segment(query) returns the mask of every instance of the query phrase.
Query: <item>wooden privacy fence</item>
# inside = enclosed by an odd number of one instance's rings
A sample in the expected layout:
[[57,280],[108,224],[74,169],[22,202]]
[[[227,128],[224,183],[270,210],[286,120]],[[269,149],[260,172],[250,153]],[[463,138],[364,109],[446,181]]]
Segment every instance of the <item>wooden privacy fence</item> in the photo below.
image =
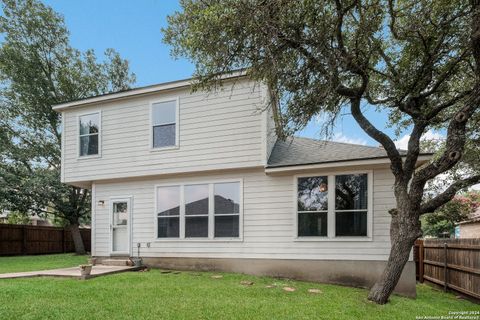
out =
[[[46,254],[74,252],[74,245],[71,233],[67,228],[40,226],[22,225],[0,224],[0,255],[15,255]],[[91,229],[80,229],[84,245],[86,250],[90,252],[91,244]]]
[[415,241],[414,254],[416,265],[417,280],[421,282],[426,280],[434,283],[443,286],[445,291],[452,289],[475,298],[480,299],[480,238],[476,239],[451,239],[419,240]]

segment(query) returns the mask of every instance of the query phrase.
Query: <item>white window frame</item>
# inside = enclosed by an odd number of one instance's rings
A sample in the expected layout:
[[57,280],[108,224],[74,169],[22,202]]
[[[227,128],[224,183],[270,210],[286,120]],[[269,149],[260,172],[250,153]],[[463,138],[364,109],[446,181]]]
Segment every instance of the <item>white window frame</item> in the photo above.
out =
[[[180,105],[180,99],[177,95],[177,97],[166,98],[158,100],[154,100],[150,101],[149,108],[149,122],[150,126],[149,133],[150,134],[149,141],[149,147],[151,152],[170,150],[178,149],[180,147],[179,143],[180,123],[180,117],[179,113]],[[158,103],[170,102],[174,100],[176,104],[175,121],[175,146],[155,147],[153,145],[153,141],[154,143],[153,136],[153,111],[154,105]]]
[[[91,111],[82,113],[77,115],[76,119],[77,125],[76,131],[77,137],[77,159],[85,159],[100,158],[102,155],[102,114],[101,110],[93,110]],[[83,155],[83,157],[80,153],[81,143],[80,144],[81,137],[85,136],[94,135],[92,134],[88,134],[80,135],[80,118],[84,116],[91,115],[95,115],[93,114],[98,114],[99,120],[98,144],[98,153],[94,155]]]
[[[219,180],[197,181],[160,184],[154,185],[154,232],[153,241],[156,242],[232,242],[243,242],[243,179],[228,179],[226,180]],[[239,236],[230,238],[228,237],[214,237],[214,221],[215,217],[214,210],[214,185],[218,183],[239,183],[239,190],[240,194],[239,203]],[[185,197],[184,190],[186,185],[203,185],[205,184],[209,185],[209,201],[208,224],[208,237],[199,238],[193,237],[185,237]],[[179,237],[169,238],[158,238],[158,224],[157,201],[158,203],[157,192],[158,188],[165,187],[171,187],[176,186],[180,187],[180,206]]]
[[[319,172],[313,172],[308,174],[294,175],[293,179],[294,189],[293,201],[294,207],[294,236],[293,234],[294,241],[300,241],[305,242],[314,241],[373,241],[373,170],[360,170],[358,171]],[[344,175],[350,175],[352,174],[367,174],[367,209],[355,210],[348,210],[351,211],[367,211],[367,236],[335,236],[335,221],[336,217],[335,202],[335,176]],[[328,199],[327,222],[327,236],[299,236],[298,233],[298,178],[315,177],[318,176],[328,176]]]

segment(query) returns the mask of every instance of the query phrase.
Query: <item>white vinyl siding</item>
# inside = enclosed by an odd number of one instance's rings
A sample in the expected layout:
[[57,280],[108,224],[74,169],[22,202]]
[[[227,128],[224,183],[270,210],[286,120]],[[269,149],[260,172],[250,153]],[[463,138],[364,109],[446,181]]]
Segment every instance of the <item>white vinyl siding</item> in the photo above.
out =
[[[177,89],[113,102],[105,102],[100,105],[88,106],[65,111],[64,182],[68,183],[98,181],[104,179],[148,176],[153,175],[239,168],[259,167],[265,165],[262,150],[262,102],[259,85],[245,80],[238,80],[224,83],[223,89],[215,92],[191,92],[190,88]],[[159,101],[178,100],[177,147],[153,152],[152,142],[150,105]],[[78,152],[76,148],[78,136],[76,121],[78,115],[101,109],[102,115],[102,158],[79,161],[77,157]]]
[[[255,169],[212,174],[203,173],[158,179],[141,179],[112,183],[95,183],[95,211],[94,220],[96,224],[94,228],[95,252],[97,256],[105,256],[109,255],[108,246],[109,229],[108,216],[108,204],[99,207],[98,202],[102,200],[108,201],[110,197],[125,194],[133,194],[132,233],[132,248],[136,248],[137,243],[142,243],[141,255],[148,257],[177,257],[234,258],[289,259],[360,260],[387,260],[390,247],[389,231],[390,217],[388,210],[396,206],[392,188],[393,178],[389,168],[372,170],[372,223],[371,238],[368,242],[355,239],[330,239],[326,241],[304,241],[295,238],[295,221],[296,209],[292,198],[295,191],[293,174],[273,176],[266,175],[262,169]],[[155,206],[154,189],[156,185],[175,185],[235,180],[242,179],[243,189],[242,239],[237,241],[216,239],[176,239],[156,241],[156,233],[153,214]],[[323,175],[342,174],[346,171],[315,171],[311,175]],[[365,168],[355,168],[360,171]],[[149,241],[150,247],[145,246]]]

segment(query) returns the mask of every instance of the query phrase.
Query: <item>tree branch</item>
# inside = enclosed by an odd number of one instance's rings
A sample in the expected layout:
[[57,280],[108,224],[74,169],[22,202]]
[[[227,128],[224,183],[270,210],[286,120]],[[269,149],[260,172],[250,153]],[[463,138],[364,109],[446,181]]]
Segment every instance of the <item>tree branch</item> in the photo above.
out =
[[415,122],[414,127],[411,133],[408,144],[408,149],[406,157],[403,168],[405,174],[405,178],[408,182],[410,180],[413,174],[420,151],[420,141],[421,137],[425,130],[427,126],[426,122]]
[[420,214],[423,214],[432,212],[443,205],[451,200],[455,195],[460,190],[465,188],[476,184],[480,182],[480,175],[476,175],[462,180],[458,180],[451,185],[442,193],[421,205],[420,210]]
[[391,165],[392,171],[397,178],[403,175],[402,160],[400,154],[391,138],[387,135],[373,126],[373,125],[362,113],[360,107],[360,98],[351,98],[351,111],[352,115],[357,122],[360,126],[367,134],[378,142],[383,146],[387,153],[387,154],[391,161]]
[[445,150],[440,157],[421,169],[414,175],[411,186],[411,194],[416,193],[423,192],[424,185],[427,181],[444,172],[450,169],[459,162],[464,152],[466,139],[466,126],[468,121],[476,110],[479,108],[480,102],[480,84],[478,84],[466,102],[464,107],[455,113],[448,127],[446,145]]

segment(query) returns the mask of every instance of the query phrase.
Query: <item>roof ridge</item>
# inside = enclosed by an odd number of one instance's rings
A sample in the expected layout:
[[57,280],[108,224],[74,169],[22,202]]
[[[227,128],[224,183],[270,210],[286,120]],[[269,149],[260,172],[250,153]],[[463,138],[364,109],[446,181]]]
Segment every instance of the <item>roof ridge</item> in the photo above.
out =
[[367,145],[351,143],[336,141],[330,140],[318,139],[306,137],[296,136],[292,136],[293,139],[297,138],[314,141],[319,142],[325,142],[339,144],[350,145],[364,147],[378,149],[382,150],[384,148]]

